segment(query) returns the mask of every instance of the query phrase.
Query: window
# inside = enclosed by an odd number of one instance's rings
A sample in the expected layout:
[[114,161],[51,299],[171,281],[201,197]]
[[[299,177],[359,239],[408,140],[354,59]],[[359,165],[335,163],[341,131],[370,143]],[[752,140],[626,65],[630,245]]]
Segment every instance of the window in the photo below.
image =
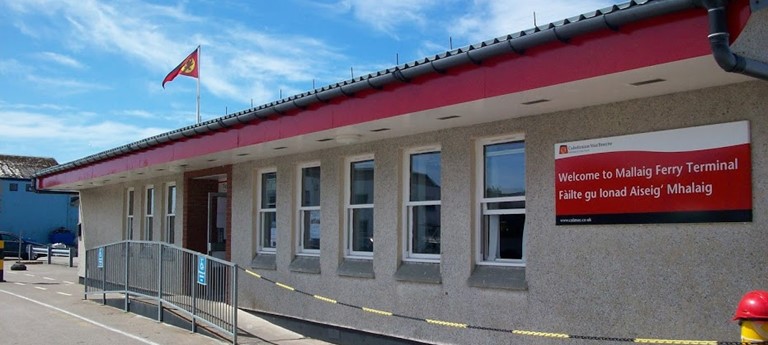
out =
[[149,241],[153,241],[153,226],[154,194],[154,190],[153,186],[148,186],[145,191],[145,213],[144,240]]
[[478,145],[478,171],[482,173],[482,178],[478,180],[479,186],[480,228],[478,262],[488,264],[502,264],[522,266],[525,262],[524,237],[525,215],[525,146],[522,136],[491,139],[482,141]]
[[126,218],[124,235],[126,240],[133,240],[134,218],[134,192],[133,188],[127,189],[126,198]]
[[413,261],[440,261],[441,225],[441,152],[439,146],[414,149],[406,152],[404,165],[407,182],[405,186],[405,212],[407,231],[405,250],[406,250],[405,259]]
[[18,191],[18,183],[10,183],[9,186],[9,191],[15,192],[13,191]]
[[171,244],[175,243],[175,228],[176,206],[177,200],[176,187],[175,183],[169,183],[166,188],[165,219],[165,238],[166,242]]
[[374,161],[372,155],[351,158],[347,162],[346,197],[346,249],[347,255],[369,257],[373,256],[374,242]]
[[300,231],[299,240],[299,253],[315,255],[319,254],[320,246],[321,222],[320,197],[320,177],[321,172],[319,163],[304,164],[300,169],[299,224]]
[[31,184],[26,184],[25,187],[25,191],[28,192],[33,192],[34,190]]
[[277,177],[275,169],[269,169],[261,171],[258,175],[259,177],[258,183],[257,220],[257,238],[258,236],[257,252],[263,252],[273,253],[276,251],[277,231],[276,204],[276,197],[277,193],[276,189]]

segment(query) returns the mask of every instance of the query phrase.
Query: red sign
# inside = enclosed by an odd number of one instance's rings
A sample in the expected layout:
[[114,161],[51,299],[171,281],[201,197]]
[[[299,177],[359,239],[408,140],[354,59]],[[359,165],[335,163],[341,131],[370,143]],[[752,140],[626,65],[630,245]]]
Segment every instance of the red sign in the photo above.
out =
[[556,224],[622,224],[647,223],[738,222],[752,221],[751,170],[751,159],[748,121],[737,122],[606,138],[555,144],[555,188]]

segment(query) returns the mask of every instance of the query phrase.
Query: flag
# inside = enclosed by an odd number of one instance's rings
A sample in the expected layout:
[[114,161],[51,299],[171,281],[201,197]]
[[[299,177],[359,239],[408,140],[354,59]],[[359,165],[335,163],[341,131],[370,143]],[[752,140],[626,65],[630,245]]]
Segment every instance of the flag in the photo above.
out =
[[162,83],[163,89],[165,84],[175,79],[176,76],[181,75],[187,76],[195,78],[199,78],[199,66],[198,62],[199,52],[200,47],[199,46],[190,54],[176,67],[172,71],[167,74]]

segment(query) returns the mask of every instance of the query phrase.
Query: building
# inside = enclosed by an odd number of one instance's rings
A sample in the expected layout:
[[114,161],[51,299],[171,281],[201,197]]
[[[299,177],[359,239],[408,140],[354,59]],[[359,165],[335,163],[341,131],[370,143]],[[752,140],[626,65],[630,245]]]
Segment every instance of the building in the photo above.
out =
[[[553,343],[549,338],[526,337],[492,329],[531,330],[598,337],[738,340],[738,326],[729,321],[740,298],[747,291],[765,287],[768,201],[764,181],[768,176],[768,96],[768,67],[768,14],[758,2],[666,0],[624,4],[410,63],[136,142],[40,172],[36,177],[39,189],[79,189],[82,198],[83,246],[88,248],[128,238],[166,241],[223,257],[268,277],[306,292],[368,308],[369,312],[327,303],[258,280],[243,278],[239,300],[246,307],[313,321],[431,342],[456,344]],[[375,311],[480,326],[488,329],[449,327],[380,314]]]
[[72,239],[77,230],[79,197],[77,193],[67,192],[48,192],[35,190],[32,177],[36,171],[54,166],[58,164],[55,159],[48,158],[8,155],[0,155],[0,230],[16,234],[33,241],[41,243],[49,243],[50,232],[62,229],[69,230]]

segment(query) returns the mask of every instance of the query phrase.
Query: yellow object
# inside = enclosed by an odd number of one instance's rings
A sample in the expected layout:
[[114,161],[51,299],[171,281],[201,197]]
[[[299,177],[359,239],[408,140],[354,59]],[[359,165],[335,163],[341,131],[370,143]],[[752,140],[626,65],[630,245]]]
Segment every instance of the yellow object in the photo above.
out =
[[741,323],[741,342],[762,342],[768,340],[768,320],[754,321],[743,320]]

